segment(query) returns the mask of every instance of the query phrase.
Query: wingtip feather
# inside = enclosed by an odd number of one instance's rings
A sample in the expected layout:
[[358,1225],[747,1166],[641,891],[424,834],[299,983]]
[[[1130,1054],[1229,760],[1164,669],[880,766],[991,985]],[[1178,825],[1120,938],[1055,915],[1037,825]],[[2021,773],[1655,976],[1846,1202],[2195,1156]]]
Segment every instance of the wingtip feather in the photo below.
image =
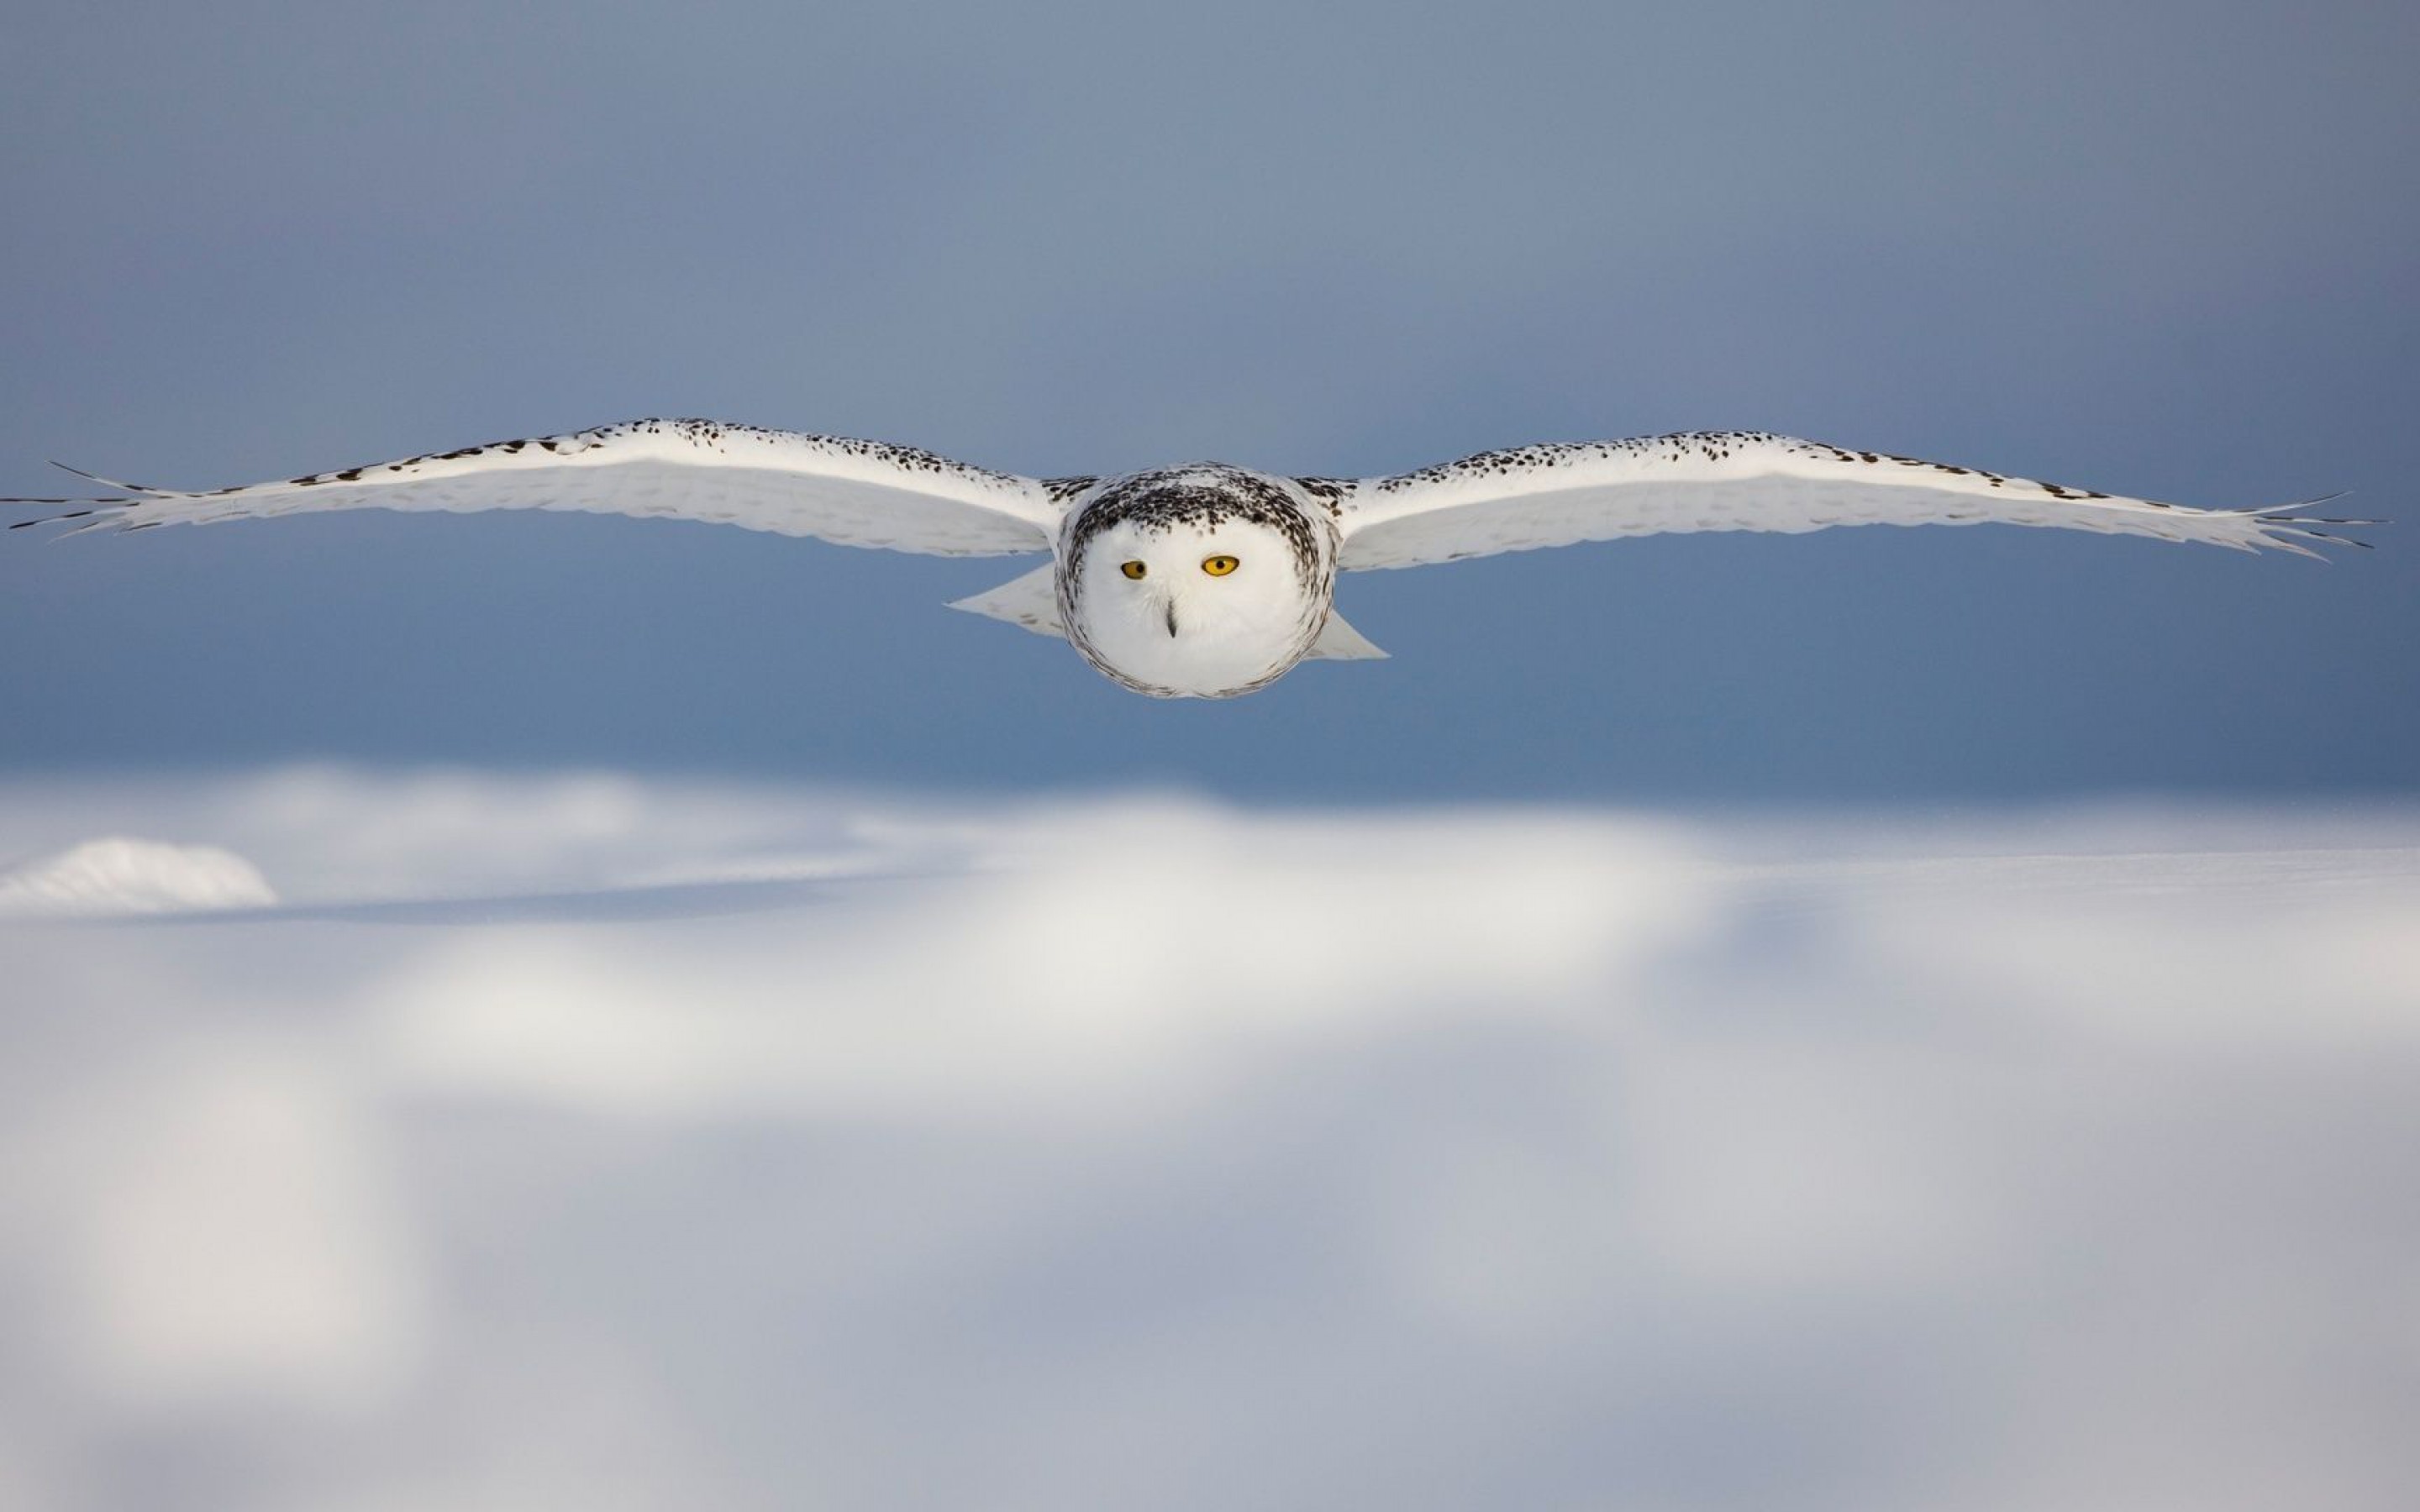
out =
[[174,492],[154,486],[132,483],[106,477],[54,459],[48,459],[48,465],[81,478],[133,495],[155,496]]

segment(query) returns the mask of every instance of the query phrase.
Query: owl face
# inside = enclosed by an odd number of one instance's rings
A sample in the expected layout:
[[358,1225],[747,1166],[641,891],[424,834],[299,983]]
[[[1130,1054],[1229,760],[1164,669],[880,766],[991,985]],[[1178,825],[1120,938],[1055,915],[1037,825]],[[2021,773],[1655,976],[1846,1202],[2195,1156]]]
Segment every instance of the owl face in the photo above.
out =
[[1084,536],[1067,588],[1071,638],[1098,669],[1126,687],[1163,696],[1224,697],[1260,687],[1301,660],[1324,621],[1330,576],[1315,554],[1306,562],[1302,532],[1244,513],[1210,510],[1138,510],[1103,520]]

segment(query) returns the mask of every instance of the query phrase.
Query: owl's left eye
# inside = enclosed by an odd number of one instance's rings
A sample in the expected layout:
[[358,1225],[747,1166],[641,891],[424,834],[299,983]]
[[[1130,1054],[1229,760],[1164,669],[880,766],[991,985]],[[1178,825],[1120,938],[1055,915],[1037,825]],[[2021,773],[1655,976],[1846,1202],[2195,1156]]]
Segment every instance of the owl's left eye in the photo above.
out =
[[1233,572],[1239,563],[1235,556],[1220,554],[1208,557],[1202,563],[1202,570],[1212,577],[1222,577]]

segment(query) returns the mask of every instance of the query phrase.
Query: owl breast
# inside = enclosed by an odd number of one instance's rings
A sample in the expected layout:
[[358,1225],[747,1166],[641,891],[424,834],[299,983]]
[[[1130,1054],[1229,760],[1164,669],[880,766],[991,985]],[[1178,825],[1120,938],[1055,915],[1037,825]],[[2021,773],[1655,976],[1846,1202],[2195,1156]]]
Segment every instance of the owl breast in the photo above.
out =
[[1070,517],[1060,543],[1058,582],[1062,620],[1075,647],[1102,673],[1129,689],[1159,697],[1231,697],[1267,686],[1305,657],[1327,618],[1333,592],[1337,532],[1329,514],[1287,480],[1222,465],[1202,464],[1116,479]]

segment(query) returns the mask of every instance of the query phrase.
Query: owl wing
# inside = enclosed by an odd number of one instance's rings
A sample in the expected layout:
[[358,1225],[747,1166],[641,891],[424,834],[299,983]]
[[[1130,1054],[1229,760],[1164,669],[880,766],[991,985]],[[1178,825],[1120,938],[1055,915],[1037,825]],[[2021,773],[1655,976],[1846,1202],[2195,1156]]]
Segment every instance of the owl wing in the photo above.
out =
[[1537,446],[1483,454],[1410,473],[1330,486],[1342,542],[1338,565],[1346,570],[1403,567],[1519,550],[1663,532],[1734,530],[1801,532],[1839,525],[1994,523],[2064,528],[2317,556],[2301,541],[2339,540],[2309,526],[2368,523],[2295,517],[2285,510],[2208,511],[2074,488],[1965,468],[1761,433],[1682,433],[1596,443]]
[[77,530],[132,530],[350,508],[455,512],[527,508],[703,520],[853,546],[942,555],[997,555],[1049,550],[1067,490],[1035,479],[986,471],[908,447],[696,420],[644,420],[563,435],[511,440],[209,492],[186,492],[96,480],[115,493],[88,499],[0,501],[76,507],[43,518],[80,520]]

